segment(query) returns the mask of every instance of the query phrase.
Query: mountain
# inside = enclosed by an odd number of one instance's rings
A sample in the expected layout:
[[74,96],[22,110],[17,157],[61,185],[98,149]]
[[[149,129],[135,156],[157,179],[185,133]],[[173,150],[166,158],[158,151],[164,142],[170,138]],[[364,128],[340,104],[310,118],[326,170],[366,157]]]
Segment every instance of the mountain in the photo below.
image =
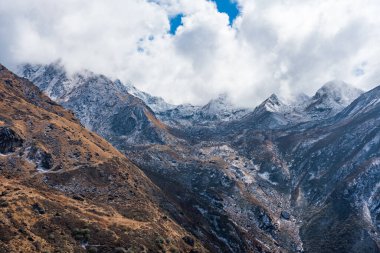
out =
[[369,92],[368,92],[361,96],[357,99],[352,102],[354,103],[351,104],[342,111],[337,116],[338,119],[344,119],[342,118],[352,117],[356,115],[360,115],[366,113],[367,113],[375,107],[379,105],[380,101],[380,87],[377,87]]
[[248,128],[253,127],[262,129],[264,128],[271,129],[287,125],[291,123],[300,121],[296,118],[297,112],[293,111],[291,107],[283,102],[274,94],[273,94],[258,106],[256,107],[254,111],[248,114],[243,118],[239,121],[233,122],[230,124],[238,124],[243,125],[244,128]]
[[[165,161],[174,155],[177,157],[178,152],[182,152],[186,160],[189,145],[179,136],[173,136],[173,131],[155,117],[151,109],[140,100],[127,92],[119,82],[113,82],[108,78],[88,72],[76,74],[72,77],[68,77],[62,66],[54,64],[50,66],[35,66],[31,67],[27,65],[22,68],[21,74],[37,82],[37,86],[45,88],[45,93],[49,94],[49,90],[56,90],[55,100],[74,112],[85,126],[103,136],[135,163],[140,165],[140,161],[151,161],[149,165],[154,166],[153,160],[160,164],[153,170],[159,170],[161,174],[156,178],[150,169],[144,167],[144,172],[163,189],[165,194],[180,210],[180,216],[176,212],[171,214],[180,224],[197,237],[202,239],[202,243],[208,247],[212,252],[222,252],[230,249],[237,252],[244,252],[246,247],[241,238],[241,233],[227,217],[224,212],[220,213],[219,209],[215,210],[213,216],[220,215],[223,219],[214,220],[214,218],[207,220],[198,214],[199,210],[192,206],[197,205],[201,208],[209,208],[209,201],[200,198],[200,192],[194,193],[192,188],[181,186],[176,182],[172,185],[168,185],[167,170],[171,168]],[[185,174],[180,175],[182,180],[189,180],[198,173],[198,163],[191,154],[189,158],[189,178],[184,178]],[[146,126],[142,129],[138,127],[130,127],[130,122],[134,122],[127,113],[141,111],[153,114],[136,113],[138,117],[133,117],[136,123],[131,126]],[[53,74],[57,73],[65,73],[59,80]],[[203,226],[198,225],[201,218],[204,222]],[[173,158],[170,163],[176,163],[177,158]],[[173,170],[180,172],[175,164]],[[178,186],[175,196],[173,188]],[[151,138],[157,136],[167,138]],[[56,85],[60,89],[53,89]],[[129,101],[137,101],[135,104]],[[161,152],[160,156],[155,152]],[[199,219],[193,219],[194,215]]]
[[50,97],[65,107],[73,111],[85,127],[114,142],[130,143],[134,144],[138,143],[142,145],[149,143],[164,143],[169,136],[166,132],[166,126],[159,121],[151,109],[140,99],[132,95],[128,91],[128,87],[124,86],[120,81],[112,81],[108,78],[102,75],[98,75],[88,71],[84,71],[69,75],[65,70],[63,66],[58,63],[54,63],[49,65],[23,65],[19,70],[20,75],[28,79],[35,84]]
[[301,123],[325,120],[334,116],[341,111],[363,93],[363,91],[341,81],[331,81],[322,86],[311,98],[304,94],[300,94],[296,99],[287,103],[282,101],[276,94],[273,94],[267,99],[254,109],[254,111],[247,114],[238,121],[229,123],[231,128],[236,128],[232,125],[239,125],[244,128],[270,129],[281,128],[287,126],[289,127]]
[[[212,219],[207,220],[199,214],[199,210],[195,206],[209,208],[209,200],[199,196],[200,192],[194,193],[191,185],[180,185],[176,182],[170,186],[167,176],[171,174],[164,172],[171,168],[178,172],[176,165],[172,167],[168,165],[175,163],[179,152],[183,152],[185,160],[188,145],[180,137],[172,135],[163,123],[156,119],[154,115],[150,117],[136,117],[136,125],[146,125],[145,118],[151,120],[158,125],[163,132],[172,139],[164,143],[154,140],[143,143],[139,140],[152,140],[150,129],[146,127],[146,131],[138,131],[138,139],[131,133],[124,137],[123,131],[128,131],[130,119],[127,115],[121,114],[117,121],[112,120],[122,111],[134,112],[142,107],[152,113],[149,107],[145,106],[141,100],[131,95],[116,83],[100,75],[96,75],[89,72],[85,75],[77,74],[72,78],[65,77],[58,80],[64,81],[58,84],[53,74],[62,71],[54,71],[50,72],[51,68],[44,66],[33,67],[34,72],[30,71],[30,67],[26,65],[26,70],[21,73],[34,81],[44,80],[38,86],[45,87],[47,95],[56,86],[61,87],[56,94],[56,101],[73,111],[80,118],[82,123],[103,136],[124,153],[135,163],[142,161],[151,161],[149,166],[154,166],[154,161],[160,165],[153,168],[166,176],[160,175],[157,179],[149,168],[144,168],[144,172],[149,174],[154,183],[159,183],[165,194],[179,208],[180,212],[169,212],[176,220],[196,237],[201,239],[203,244],[213,252],[220,252],[232,250],[238,252],[244,252],[246,248],[245,244],[241,237],[242,232],[228,219],[226,214],[217,208],[212,214]],[[189,156],[189,175],[187,179],[183,173],[180,178],[191,183],[191,178],[197,175],[199,170],[197,161]],[[212,172],[202,170],[202,175],[207,175]],[[71,80],[82,80],[74,84]],[[138,101],[138,103],[130,103],[129,100]],[[201,227],[199,220],[205,221]],[[213,171],[220,174],[216,167]],[[123,95],[128,99],[119,99]],[[174,154],[175,158],[168,161]],[[38,73],[31,76],[30,73]],[[160,156],[155,152],[161,152]],[[58,66],[53,66],[54,70]],[[39,77],[34,79],[31,77]],[[165,170],[161,170],[164,166]]]
[[348,84],[341,81],[332,81],[327,83],[321,88],[320,88],[307,104],[305,110],[312,118],[325,118],[333,116],[339,112],[351,103],[355,99],[360,96],[364,92]]
[[300,231],[306,252],[320,252],[322,248],[324,252],[380,252],[379,219],[380,212],[379,205],[380,194],[378,185],[380,177],[379,163],[380,133],[379,125],[380,120],[379,87],[377,87],[359,97],[340,113],[317,128],[313,126],[309,129],[294,132],[285,136],[281,136],[277,140],[280,151],[287,160],[292,176],[292,188],[291,199],[294,211],[303,217],[304,221]]
[[141,99],[143,101],[156,113],[165,111],[170,110],[176,107],[175,105],[172,105],[168,103],[163,99],[160,97],[153,96],[145,92],[138,90],[136,87],[129,83],[123,84],[120,80],[116,80],[116,82],[120,85],[121,85],[125,86],[128,93],[136,97]]
[[[163,122],[171,126],[177,127],[186,126],[191,126],[195,124],[208,125],[214,125],[220,122],[234,120],[240,118],[249,112],[251,109],[237,107],[231,103],[227,94],[221,94],[216,98],[209,101],[206,105],[200,106],[196,106],[189,104],[173,105],[166,102],[160,97],[153,96],[145,92],[139,90],[131,84],[129,83],[123,84],[130,94],[140,99],[153,110],[158,118]],[[121,84],[121,81],[116,81]]]
[[[253,230],[251,222],[263,216],[249,212],[242,204],[243,199],[255,199],[248,207],[261,206],[267,218],[267,227],[259,226],[262,230],[266,230],[279,246],[286,248],[281,250],[312,252],[380,252],[379,219],[380,210],[379,205],[380,193],[378,185],[380,180],[379,160],[380,154],[380,118],[379,87],[361,95],[339,113],[334,116],[294,125],[277,125],[273,128],[250,121],[252,125],[246,124],[248,115],[239,121],[222,126],[206,138],[207,132],[202,134],[202,139],[192,144],[196,150],[201,150],[203,156],[211,156],[224,160],[229,171],[235,175],[229,177],[239,185],[240,192],[245,192],[244,198],[239,198],[237,193],[231,194],[240,201],[232,205],[239,211],[230,216],[238,226],[248,230]],[[276,96],[272,96],[255,109],[256,120],[273,118],[271,122],[279,122],[274,116],[283,116],[284,105]],[[274,251],[275,247],[270,246],[270,242],[266,241],[267,247]],[[258,237],[260,233],[252,231]],[[227,201],[223,200],[224,208]]]
[[[131,103],[123,104],[124,100],[118,100],[116,96],[121,94],[114,91],[116,84],[108,79],[88,72],[83,79],[78,73],[75,78],[62,78],[63,82],[57,85],[55,75],[46,71],[46,67],[40,66],[34,69],[38,77],[35,81],[43,80],[38,86],[46,88],[46,92],[53,90],[55,86],[65,87],[63,94],[57,93],[55,100],[67,108],[72,109],[80,119],[82,123],[103,136],[124,153],[136,164],[140,166],[144,171],[162,190],[168,198],[180,207],[183,217],[171,214],[198,238],[202,238],[202,242],[213,252],[245,252],[264,247],[268,244],[272,247],[276,244],[272,237],[267,236],[267,229],[263,230],[259,227],[268,226],[268,232],[272,231],[273,224],[267,224],[268,217],[262,204],[258,203],[250,208],[249,214],[259,225],[252,228],[250,234],[235,224],[237,217],[232,220],[230,211],[224,209],[221,201],[227,196],[236,195],[236,199],[226,202],[227,206],[242,202],[238,206],[242,208],[252,205],[244,192],[235,187],[240,183],[241,177],[236,178],[237,169],[241,167],[229,167],[226,161],[220,163],[215,161],[215,155],[206,155],[203,159],[198,158],[200,150],[206,148],[202,146],[194,147],[184,140],[188,133],[183,136],[175,129],[163,129],[171,139],[165,142],[145,142],[143,146],[138,138],[122,140],[121,135],[113,129],[112,120],[119,110],[113,111],[113,108],[122,108],[129,111],[133,111],[141,105]],[[212,113],[223,104],[227,104],[226,97],[222,97],[199,109]],[[129,117],[120,117],[120,121],[114,123],[114,127],[118,126],[121,131],[128,130]],[[23,75],[33,80],[34,75],[30,75],[29,71],[23,71]],[[147,139],[147,132],[139,132],[142,139]],[[108,114],[100,117],[96,113],[103,113],[103,111]],[[83,80],[75,84],[69,80]],[[282,231],[284,242],[288,236]],[[141,119],[137,119],[137,124],[141,124]],[[122,93],[128,96],[133,96],[128,93]],[[215,177],[218,181],[209,180]],[[110,107],[109,102],[115,103]],[[163,124],[159,120],[157,125]],[[252,234],[258,234],[255,238]],[[230,170],[236,171],[231,174]],[[261,241],[256,240],[259,236]],[[94,78],[85,78],[89,76]],[[202,118],[193,118],[199,120]]]
[[175,209],[167,200],[160,189],[151,182],[140,169],[102,138],[84,128],[71,112],[58,105],[40,92],[32,83],[11,73],[0,64],[0,210],[0,252],[159,252],[172,251],[198,252],[205,251],[201,244],[172,218]]
[[199,125],[206,126],[210,125],[214,126],[220,122],[225,122],[241,118],[242,117],[247,114],[251,110],[244,108],[240,108],[233,105],[229,100],[227,94],[220,94],[216,99],[212,99],[210,102],[203,106],[194,106],[189,104],[181,105],[175,107],[171,109],[156,112],[158,117],[164,122],[172,126],[178,126],[176,127],[185,126]]
[[[112,130],[107,118],[90,117],[93,121],[91,125],[101,124],[108,133],[105,137],[121,151],[153,181],[176,208],[181,209],[180,214],[171,211],[171,216],[213,252],[380,252],[379,199],[379,121],[380,117],[379,88],[365,93],[341,82],[335,81],[326,84],[312,97],[301,95],[291,102],[286,102],[274,94],[254,109],[244,109],[242,113],[232,113],[236,108],[228,102],[228,97],[222,96],[203,106],[181,105],[151,112],[155,117],[158,126],[163,124],[161,142],[147,140],[142,146],[137,137],[124,142]],[[81,120],[85,123],[93,103],[97,110],[108,110],[104,104],[85,99],[89,89],[78,89],[76,95],[82,107],[77,106]],[[121,117],[117,125],[122,129],[128,128],[126,117]],[[63,100],[56,99],[69,109],[74,100],[68,104]],[[114,82],[102,82],[107,91]],[[150,139],[144,136],[147,132],[139,132],[141,140]],[[100,96],[110,97],[106,91],[101,90]],[[134,103],[124,105],[134,111]],[[129,95],[138,93],[127,87]],[[145,100],[138,99],[147,107]],[[54,86],[62,86],[54,82]]]

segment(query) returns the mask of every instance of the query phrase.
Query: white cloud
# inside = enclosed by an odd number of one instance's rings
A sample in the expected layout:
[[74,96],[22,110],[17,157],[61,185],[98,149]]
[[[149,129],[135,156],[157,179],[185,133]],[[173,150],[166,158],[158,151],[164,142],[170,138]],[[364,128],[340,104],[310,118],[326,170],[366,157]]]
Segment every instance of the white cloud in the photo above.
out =
[[[132,81],[137,87],[175,103],[203,103],[220,93],[227,91],[235,102],[244,105],[255,105],[272,93],[284,95],[300,92],[312,93],[324,83],[332,79],[342,79],[364,89],[380,84],[380,49],[378,45],[380,38],[380,2],[376,0],[295,0],[291,1],[277,0],[238,0],[242,13],[235,21],[231,28],[227,14],[218,12],[214,3],[204,0],[157,0],[153,1],[137,0],[63,0],[59,1],[39,0],[2,0],[0,4],[0,61],[10,67],[22,62],[47,63],[60,58],[67,68],[72,71],[85,68],[127,81]],[[184,13],[183,26],[179,27],[175,36],[168,35],[169,25],[168,16]]]

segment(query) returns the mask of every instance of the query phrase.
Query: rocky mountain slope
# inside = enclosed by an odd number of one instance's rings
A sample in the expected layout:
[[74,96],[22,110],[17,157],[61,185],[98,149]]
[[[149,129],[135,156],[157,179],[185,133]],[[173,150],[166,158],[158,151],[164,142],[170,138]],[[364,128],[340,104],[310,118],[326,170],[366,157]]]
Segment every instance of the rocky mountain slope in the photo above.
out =
[[128,93],[128,88],[118,81],[112,81],[108,78],[102,75],[97,75],[88,71],[84,71],[71,75],[67,74],[63,66],[58,63],[54,63],[46,66],[36,65],[24,65],[20,71],[20,75],[27,78],[38,86],[47,95],[65,107],[75,112],[76,116],[81,119],[82,124],[87,128],[114,142],[119,142],[142,145],[152,143],[163,143],[170,137],[165,130],[166,126],[159,121],[151,109],[140,99]]
[[[216,129],[198,127],[194,130],[178,130],[177,135],[191,143],[186,148],[168,145],[164,148],[151,147],[142,153],[133,153],[134,159],[167,194],[172,194],[176,201],[197,210],[204,219],[203,224],[211,220],[210,229],[218,236],[214,240],[228,240],[227,252],[322,252],[364,252],[379,252],[378,200],[379,196],[378,185],[380,178],[378,166],[379,150],[378,136],[380,111],[378,105],[379,97],[378,88],[362,95],[343,111],[332,118],[322,116],[316,121],[290,121],[283,112],[284,105],[276,96],[272,96],[257,108],[253,113],[238,120],[219,125]],[[234,230],[227,233],[219,232],[229,226],[228,221],[233,221]],[[216,214],[227,218],[227,220],[214,220]],[[243,241],[233,243],[236,237],[243,238]],[[244,248],[235,247],[246,243]],[[359,114],[359,108],[363,108]]]
[[[160,129],[161,142],[146,141],[143,146],[134,138],[124,140],[110,130],[109,121],[117,111],[111,111],[107,117],[94,118],[89,127],[102,125],[111,135],[102,134],[144,171],[151,180],[163,191],[170,201],[181,208],[182,215],[172,215],[177,220],[187,221],[185,228],[207,245],[212,252],[380,252],[379,221],[379,130],[379,88],[365,93],[338,81],[325,84],[312,98],[305,96],[292,103],[286,103],[274,94],[253,110],[249,110],[230,118],[232,114],[226,113],[231,108],[225,98],[221,97],[202,109],[188,105],[181,105],[180,109],[168,107],[162,110],[151,110]],[[77,90],[78,103],[56,100],[74,111],[85,124],[92,108],[109,111],[99,100],[111,97],[105,92],[94,94],[94,99],[86,100],[88,90]],[[60,78],[46,70],[35,75],[37,84],[48,94],[53,88],[62,86],[62,82],[55,82]],[[131,122],[126,116],[116,123],[122,130]],[[129,111],[134,110],[134,104],[124,104],[119,107]],[[104,89],[111,90],[111,82],[103,82]],[[152,133],[140,132],[143,140]],[[46,76],[50,88],[43,88]],[[209,115],[195,112],[209,110]],[[127,86],[127,93],[132,92]]]
[[0,231],[0,252],[200,252],[205,251],[200,243],[170,217],[176,214],[175,207],[168,202],[160,189],[147,178],[144,173],[101,137],[85,129],[69,110],[64,109],[44,95],[31,82],[16,76],[0,65]]
[[[380,193],[379,189],[380,175],[379,159],[380,155],[380,107],[377,102],[380,95],[378,87],[361,96],[340,113],[333,118],[324,122],[317,127],[310,125],[305,129],[300,128],[290,134],[276,138],[277,145],[287,162],[292,175],[291,188],[291,202],[294,210],[304,221],[301,227],[301,236],[304,242],[304,248],[306,252],[318,252],[322,249],[326,252],[380,252],[379,218],[380,212],[379,207]],[[355,111],[360,103],[363,110],[360,114],[348,113]]]

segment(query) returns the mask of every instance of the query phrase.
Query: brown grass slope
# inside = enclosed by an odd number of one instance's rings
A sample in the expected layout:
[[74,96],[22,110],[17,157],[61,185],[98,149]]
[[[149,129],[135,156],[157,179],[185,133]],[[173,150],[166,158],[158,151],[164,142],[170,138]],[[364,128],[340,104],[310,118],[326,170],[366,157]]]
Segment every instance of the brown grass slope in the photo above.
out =
[[105,140],[83,128],[73,114],[54,103],[26,80],[18,77],[0,65],[0,252],[153,252],[204,252],[203,247],[167,215],[161,206],[167,204],[160,190],[135,166]]

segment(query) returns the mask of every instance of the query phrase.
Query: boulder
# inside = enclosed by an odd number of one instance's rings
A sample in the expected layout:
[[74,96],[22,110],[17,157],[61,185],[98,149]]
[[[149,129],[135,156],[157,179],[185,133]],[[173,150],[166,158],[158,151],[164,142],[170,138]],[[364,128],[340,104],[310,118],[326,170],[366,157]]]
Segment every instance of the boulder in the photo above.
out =
[[281,214],[281,218],[287,220],[291,219],[290,218],[290,214],[286,211],[282,211]]

